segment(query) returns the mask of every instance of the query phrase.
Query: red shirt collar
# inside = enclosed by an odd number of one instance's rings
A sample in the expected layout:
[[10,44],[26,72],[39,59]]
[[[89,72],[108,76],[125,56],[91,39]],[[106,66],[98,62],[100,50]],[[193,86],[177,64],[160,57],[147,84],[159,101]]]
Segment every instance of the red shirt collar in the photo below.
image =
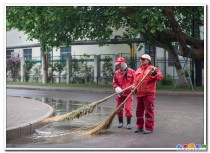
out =
[[145,66],[141,66],[142,69],[145,69],[149,67],[151,65],[147,65]]

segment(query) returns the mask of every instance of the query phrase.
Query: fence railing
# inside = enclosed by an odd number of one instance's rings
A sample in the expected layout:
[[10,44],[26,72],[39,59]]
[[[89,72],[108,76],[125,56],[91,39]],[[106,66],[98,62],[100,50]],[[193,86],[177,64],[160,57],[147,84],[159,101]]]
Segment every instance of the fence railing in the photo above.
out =
[[[113,54],[104,54],[98,55],[99,58],[98,63],[95,63],[94,57],[94,55],[72,55],[72,62],[71,66],[72,70],[72,74],[70,77],[70,82],[73,83],[94,83],[96,79],[98,84],[111,84],[112,80],[113,74],[116,69],[113,65],[116,59],[113,59],[114,55],[116,58],[120,56],[125,57],[127,63],[130,68],[130,55],[125,53],[122,53],[117,55]],[[59,56],[48,57],[48,82],[59,83],[57,82],[66,83],[68,78],[67,77],[66,59],[61,59],[61,57]],[[169,75],[171,76],[173,80],[179,79],[175,68],[173,65],[170,65],[174,62],[170,60],[166,60],[162,58],[157,58],[154,65],[158,67],[164,75],[164,76]],[[42,62],[41,57],[33,57],[30,59],[35,61],[35,63],[30,72],[29,82],[41,82],[43,77],[42,72]],[[191,61],[188,61],[185,71],[186,70],[190,72],[191,65]],[[10,72],[7,72],[7,81],[13,81],[14,79],[11,77]],[[95,69],[94,68],[94,64],[100,65],[99,66],[97,74],[96,76],[94,73]],[[15,79],[17,81],[21,81],[20,76],[20,72],[16,77]],[[140,65],[139,60],[135,60],[136,65]],[[180,61],[182,65],[183,66],[185,62],[184,60],[180,60]],[[61,67],[61,63],[63,63],[64,67]]]

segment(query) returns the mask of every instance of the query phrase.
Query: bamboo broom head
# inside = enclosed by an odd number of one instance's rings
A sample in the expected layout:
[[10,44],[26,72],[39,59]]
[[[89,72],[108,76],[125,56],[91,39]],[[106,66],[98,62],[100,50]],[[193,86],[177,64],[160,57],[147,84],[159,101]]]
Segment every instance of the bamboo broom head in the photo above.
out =
[[95,134],[99,134],[103,132],[103,130],[105,130],[109,128],[110,127],[113,120],[113,119],[120,109],[122,109],[126,101],[126,99],[124,102],[119,105],[117,109],[115,109],[111,115],[110,115],[105,119],[98,124],[94,129],[87,131],[84,132],[84,134],[89,135]]
[[[76,118],[79,118],[85,115],[89,114],[93,112],[95,107],[100,103],[102,102],[102,100],[98,100],[100,101],[94,102],[86,106],[80,108],[69,113],[59,116],[52,117],[44,119],[43,122],[48,123],[57,121],[68,120],[72,120]],[[104,99],[103,101],[105,101]]]
[[100,134],[104,131],[102,130],[108,129],[110,127],[114,117],[115,117],[115,114],[112,114],[98,124],[95,128],[88,131],[84,131],[83,134],[87,135]]
[[[69,113],[59,116],[51,117],[44,120],[42,121],[46,123],[52,122],[66,120],[73,120],[75,118],[79,118],[85,115],[89,114],[93,112],[95,107],[99,104],[107,100],[113,96],[117,94],[115,93],[102,99],[92,103],[86,106],[80,108]],[[125,87],[124,91],[132,87],[130,86],[126,88]]]
[[47,118],[42,121],[42,122],[47,123],[58,121],[60,121],[64,119],[67,115],[68,114],[64,114],[64,115],[52,117]]
[[85,106],[73,111],[70,113],[68,114],[70,115],[65,115],[67,116],[62,119],[64,120],[72,120],[76,118],[79,118],[85,115],[92,113],[94,110],[94,108],[98,105],[95,103],[93,104],[92,104]]

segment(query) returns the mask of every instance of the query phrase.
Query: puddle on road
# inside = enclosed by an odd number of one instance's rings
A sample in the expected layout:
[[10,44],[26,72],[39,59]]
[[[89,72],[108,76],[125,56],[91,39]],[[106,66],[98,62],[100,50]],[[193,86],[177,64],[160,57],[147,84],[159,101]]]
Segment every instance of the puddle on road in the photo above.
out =
[[[94,128],[99,122],[107,117],[113,110],[115,109],[110,107],[110,108],[102,106],[96,106],[94,112],[88,115],[82,117],[78,119],[76,119],[69,121],[62,121],[50,123],[36,130],[34,134],[26,136],[18,140],[14,140],[9,143],[14,144],[31,144],[35,143],[37,144],[42,143],[46,144],[53,143],[62,143],[75,142],[75,140],[81,140],[85,138],[85,137],[81,132],[81,131],[85,131]],[[66,100],[47,98],[33,98],[36,100],[44,102],[51,106],[54,110],[53,116],[56,116],[64,114],[72,111],[84,106],[88,104],[90,104],[90,102],[86,102],[76,101]]]

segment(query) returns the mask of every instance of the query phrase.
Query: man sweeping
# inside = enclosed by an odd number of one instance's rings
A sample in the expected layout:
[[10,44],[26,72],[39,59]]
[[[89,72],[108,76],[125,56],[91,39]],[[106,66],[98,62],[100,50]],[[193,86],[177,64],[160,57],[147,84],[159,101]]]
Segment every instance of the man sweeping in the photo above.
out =
[[[159,69],[151,65],[151,57],[147,54],[145,54],[140,57],[140,61],[141,65],[136,71],[136,75],[133,88],[135,88],[140,80],[152,69],[152,70],[147,77],[143,80],[142,84],[138,87],[136,92],[137,96],[137,104],[136,111],[137,123],[137,128],[135,131],[135,133],[142,132],[145,134],[149,134],[153,132],[154,124],[154,105],[156,89],[156,81],[160,81],[161,80],[163,76]],[[144,127],[145,125],[145,129]]]
[[[132,69],[127,67],[126,61],[125,58],[121,57],[118,57],[114,65],[116,65],[118,69],[119,70],[115,71],[113,78],[113,86],[115,90],[118,95],[116,97],[116,108],[122,103],[131,92],[131,89],[129,89],[123,92],[123,89],[132,85],[135,77],[135,71]],[[132,112],[133,96],[131,95],[126,102],[125,106],[118,112],[118,117],[119,123],[118,128],[122,128],[123,126],[123,122],[124,110],[125,108],[125,115],[127,118],[127,129],[132,129],[131,122]]]

